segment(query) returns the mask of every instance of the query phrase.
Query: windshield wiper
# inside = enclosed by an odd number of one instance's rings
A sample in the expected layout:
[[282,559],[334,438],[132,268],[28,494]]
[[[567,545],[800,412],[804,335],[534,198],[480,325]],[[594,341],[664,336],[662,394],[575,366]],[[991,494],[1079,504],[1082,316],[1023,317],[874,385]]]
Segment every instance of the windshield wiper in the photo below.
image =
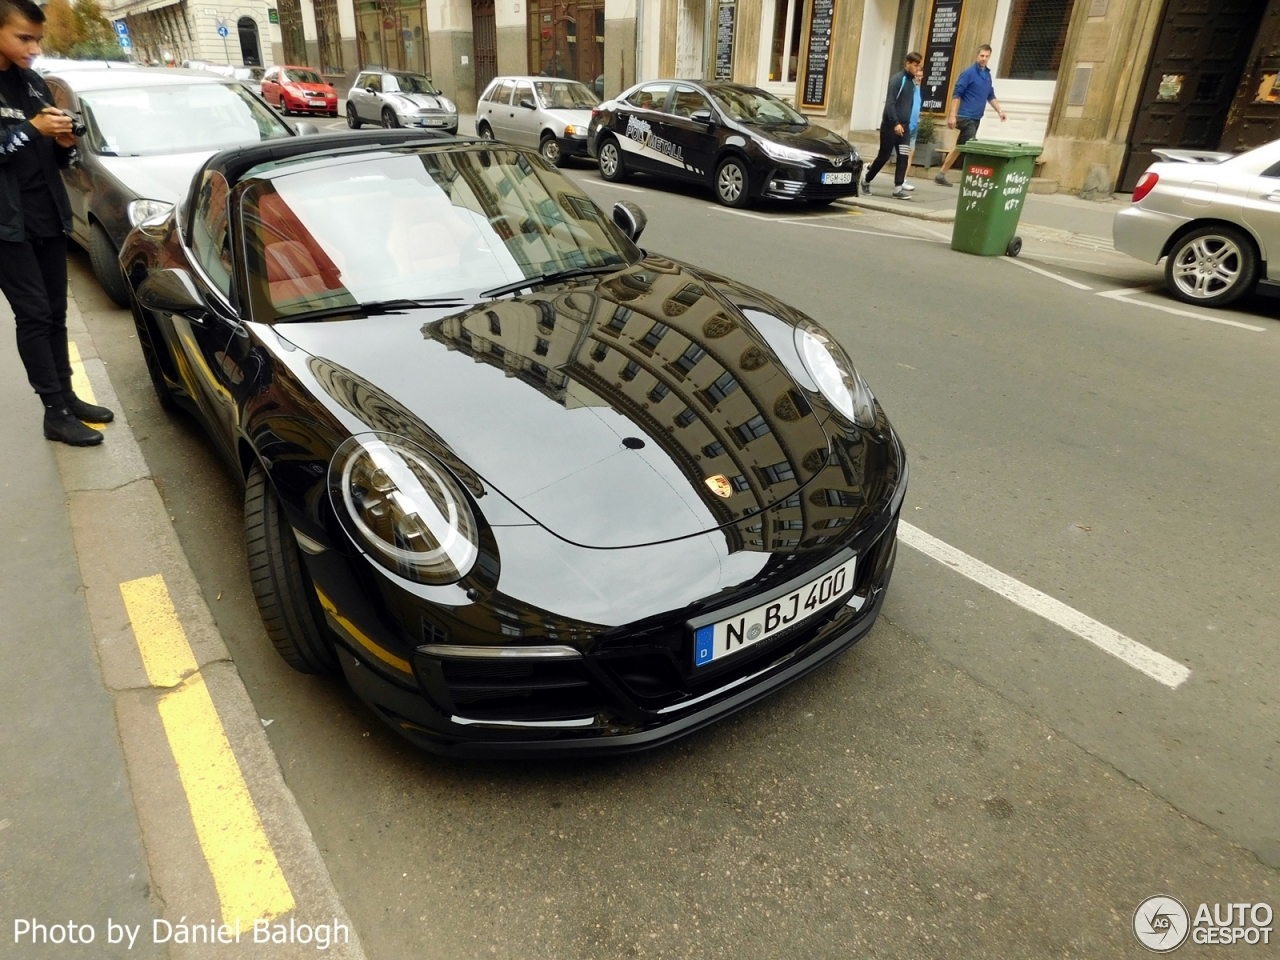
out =
[[280,317],[273,322],[277,324],[318,320],[340,316],[380,316],[403,312],[414,309],[461,306],[466,303],[462,298],[451,298],[419,299],[396,299],[323,308]]
[[625,261],[615,264],[577,267],[536,275],[482,292],[480,296],[484,298],[495,298],[536,286],[541,286],[581,277],[605,273],[612,273],[627,267]]

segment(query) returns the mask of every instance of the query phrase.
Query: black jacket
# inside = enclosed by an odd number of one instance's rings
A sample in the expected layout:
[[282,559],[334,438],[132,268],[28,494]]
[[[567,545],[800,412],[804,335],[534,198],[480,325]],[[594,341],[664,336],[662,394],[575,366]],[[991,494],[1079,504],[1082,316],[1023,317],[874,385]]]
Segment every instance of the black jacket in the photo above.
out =
[[903,69],[896,73],[890,78],[887,89],[887,95],[881,123],[891,127],[900,123],[906,131],[909,127],[913,108],[915,87],[914,79]]
[[[28,119],[46,106],[54,105],[50,90],[38,73],[18,67],[19,72],[27,87],[23,103],[7,103],[0,96],[0,241],[22,242],[26,239],[23,220],[21,189],[10,169],[10,162],[19,150],[28,149],[42,137]],[[46,164],[45,174],[65,231],[69,233],[72,225],[71,207],[58,169],[68,165],[75,155],[75,149],[61,147],[54,144],[55,166]]]

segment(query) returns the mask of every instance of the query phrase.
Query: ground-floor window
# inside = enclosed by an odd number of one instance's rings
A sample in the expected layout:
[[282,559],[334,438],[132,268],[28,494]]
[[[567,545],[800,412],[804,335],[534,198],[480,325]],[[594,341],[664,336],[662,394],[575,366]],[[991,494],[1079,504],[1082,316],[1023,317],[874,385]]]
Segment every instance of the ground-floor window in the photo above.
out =
[[337,0],[316,0],[315,7],[317,38],[321,72],[325,74],[340,74],[344,72]]
[[308,63],[303,25],[299,0],[278,0],[278,13],[285,64],[302,66]]
[[772,83],[795,83],[798,73],[804,0],[775,0],[775,12],[772,29],[768,81]]
[[421,0],[359,0],[356,6],[358,45],[361,68],[374,67],[386,69],[430,73],[429,52],[425,29],[425,13]]
[[1056,80],[1072,11],[1074,0],[1011,0],[999,72],[999,77],[1017,80]]

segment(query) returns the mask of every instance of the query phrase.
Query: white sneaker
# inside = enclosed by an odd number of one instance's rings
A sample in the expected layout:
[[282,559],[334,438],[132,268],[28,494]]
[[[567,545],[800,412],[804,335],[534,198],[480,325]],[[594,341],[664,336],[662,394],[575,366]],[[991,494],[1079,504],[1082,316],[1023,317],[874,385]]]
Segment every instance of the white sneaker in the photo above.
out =
[[916,186],[910,183],[904,182],[901,186],[901,188],[909,192],[914,191]]

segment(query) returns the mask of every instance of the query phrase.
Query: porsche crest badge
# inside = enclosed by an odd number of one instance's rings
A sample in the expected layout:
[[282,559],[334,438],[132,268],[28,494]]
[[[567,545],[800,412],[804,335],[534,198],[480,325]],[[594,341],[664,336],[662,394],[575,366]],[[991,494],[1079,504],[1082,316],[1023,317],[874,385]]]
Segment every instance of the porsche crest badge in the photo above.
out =
[[723,475],[718,474],[710,477],[705,480],[706,485],[714,494],[723,499],[727,499],[732,495],[733,491],[732,487],[728,479]]

